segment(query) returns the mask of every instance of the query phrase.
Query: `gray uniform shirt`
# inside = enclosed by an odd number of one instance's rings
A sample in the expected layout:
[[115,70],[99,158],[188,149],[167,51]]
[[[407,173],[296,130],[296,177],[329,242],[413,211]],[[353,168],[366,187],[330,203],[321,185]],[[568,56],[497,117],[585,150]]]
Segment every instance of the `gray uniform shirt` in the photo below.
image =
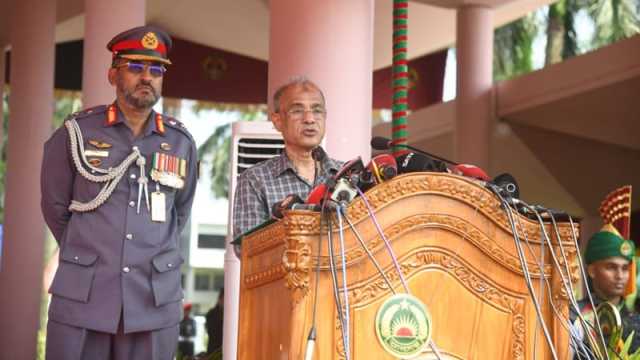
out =
[[131,152],[135,145],[146,159],[146,173],[149,180],[149,196],[156,191],[156,184],[149,176],[153,153],[160,152],[187,160],[185,184],[181,190],[158,184],[160,191],[165,194],[166,222],[153,222],[143,199],[139,215],[137,209],[139,167],[135,163],[130,166],[108,200],[95,210],[82,213],[68,211],[71,200],[86,202],[94,199],[104,184],[89,181],[79,174],[71,158],[69,137],[65,126],[59,128],[45,144],[41,176],[42,210],[46,221],[60,247],[59,266],[49,292],[52,296],[49,312],[49,319],[62,323],[103,332],[116,333],[121,316],[125,333],[157,329],[176,325],[180,322],[182,296],[180,266],[183,261],[178,244],[178,237],[189,216],[197,180],[197,155],[194,141],[181,123],[164,115],[159,123],[153,110],[142,134],[137,139],[125,123],[123,114],[118,110],[115,121],[107,122],[107,106],[98,106],[75,115],[83,136],[85,149],[96,150],[95,141],[112,146],[101,150],[108,151],[108,157],[87,157],[101,160],[100,167],[105,169],[119,165]]

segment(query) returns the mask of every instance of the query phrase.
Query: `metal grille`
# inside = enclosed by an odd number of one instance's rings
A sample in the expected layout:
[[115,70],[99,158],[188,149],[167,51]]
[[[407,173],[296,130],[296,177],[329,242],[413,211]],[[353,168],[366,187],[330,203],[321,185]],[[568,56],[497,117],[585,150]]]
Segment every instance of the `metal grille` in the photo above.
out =
[[258,163],[278,155],[284,150],[284,143],[282,139],[266,138],[240,137],[238,140],[237,171],[237,175],[239,175],[246,169]]

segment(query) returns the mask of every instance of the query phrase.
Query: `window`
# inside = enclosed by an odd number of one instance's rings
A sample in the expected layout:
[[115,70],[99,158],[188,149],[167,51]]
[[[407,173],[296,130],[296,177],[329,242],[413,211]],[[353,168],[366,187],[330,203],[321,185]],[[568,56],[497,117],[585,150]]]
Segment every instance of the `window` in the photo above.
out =
[[195,282],[194,286],[196,291],[208,291],[213,290],[213,274],[209,273],[196,273],[195,276]]
[[213,249],[225,249],[225,235],[200,234],[199,233],[198,240],[198,248]]

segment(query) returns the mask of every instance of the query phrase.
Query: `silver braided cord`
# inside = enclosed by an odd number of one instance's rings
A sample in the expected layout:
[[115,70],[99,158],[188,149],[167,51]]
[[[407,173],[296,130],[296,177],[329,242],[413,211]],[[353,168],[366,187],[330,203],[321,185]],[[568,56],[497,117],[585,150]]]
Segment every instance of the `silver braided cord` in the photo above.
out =
[[[74,200],[72,200],[68,210],[78,212],[86,212],[94,210],[103,204],[111,195],[131,164],[140,159],[144,159],[138,148],[134,146],[131,154],[127,156],[123,162],[115,168],[103,169],[92,166],[86,159],[82,134],[75,118],[71,118],[64,123],[69,135],[72,159],[75,166],[82,177],[92,182],[101,183],[106,183],[97,196],[91,201],[84,203]],[[100,173],[105,175],[95,175],[90,173],[86,168],[94,172]]]
[[[72,125],[76,135],[77,141],[78,146],[80,154],[84,154],[85,150],[83,138],[79,125],[74,119],[68,122]],[[81,159],[84,165],[91,170],[98,173],[107,174],[110,170],[96,167],[93,166],[87,161],[85,156],[82,156]],[[70,138],[72,138],[71,132],[69,132]],[[72,146],[72,149],[75,149],[76,146]],[[73,139],[71,143],[73,145]],[[67,124],[65,121],[65,125]]]
[[[111,168],[106,170],[95,167],[89,164],[84,153],[84,145],[82,135],[75,119],[64,121],[69,134],[71,145],[71,155],[78,172],[86,179],[93,182],[106,182],[113,179],[120,173],[124,173],[133,162],[141,155],[137,147],[133,147],[132,153],[119,165],[115,168]],[[106,174],[101,176],[91,174],[84,168],[83,163],[88,168],[93,171]],[[78,149],[78,148],[80,148],[80,155]]]

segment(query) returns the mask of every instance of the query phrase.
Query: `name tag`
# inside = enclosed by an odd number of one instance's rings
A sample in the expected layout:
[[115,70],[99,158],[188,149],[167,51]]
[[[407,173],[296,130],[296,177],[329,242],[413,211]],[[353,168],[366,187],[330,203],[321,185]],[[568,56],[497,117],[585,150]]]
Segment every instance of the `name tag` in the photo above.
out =
[[165,194],[159,191],[156,191],[151,194],[151,220],[157,222],[166,222],[166,203]]

